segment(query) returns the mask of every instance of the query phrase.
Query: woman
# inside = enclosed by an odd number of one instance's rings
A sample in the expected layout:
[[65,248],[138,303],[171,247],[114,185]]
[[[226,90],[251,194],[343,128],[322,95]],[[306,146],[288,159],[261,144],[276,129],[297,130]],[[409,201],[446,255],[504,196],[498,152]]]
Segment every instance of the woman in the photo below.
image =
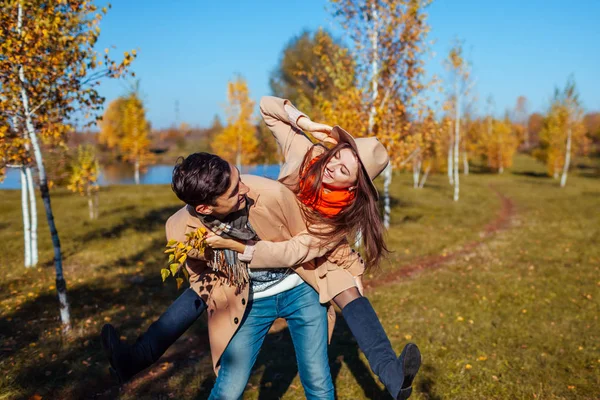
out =
[[[240,253],[240,258],[250,262],[251,268],[291,267],[323,255],[347,237],[360,233],[368,266],[376,268],[388,251],[384,242],[384,230],[379,216],[377,202],[378,194],[372,180],[380,174],[389,162],[387,151],[375,138],[355,139],[341,128],[315,123],[285,100],[272,97],[264,97],[261,101],[261,113],[265,122],[273,133],[284,156],[284,163],[281,169],[280,180],[294,192],[301,203],[309,231],[286,242],[259,241],[255,243],[243,243],[212,235],[207,238],[207,244],[214,249],[230,249]],[[412,391],[411,385],[420,366],[420,353],[416,345],[407,343],[398,359],[368,299],[362,296],[361,276],[364,271],[364,263],[362,268],[353,271],[341,269],[324,271],[317,267],[315,272],[324,284],[330,280],[343,283],[344,290],[331,292],[328,287],[319,287],[321,302],[327,302],[331,300],[341,308],[343,316],[374,371],[394,398],[407,399]],[[305,246],[307,257],[290,262],[286,249],[290,246]],[[329,148],[322,144],[313,145],[300,130],[310,131],[321,142],[329,143]]]

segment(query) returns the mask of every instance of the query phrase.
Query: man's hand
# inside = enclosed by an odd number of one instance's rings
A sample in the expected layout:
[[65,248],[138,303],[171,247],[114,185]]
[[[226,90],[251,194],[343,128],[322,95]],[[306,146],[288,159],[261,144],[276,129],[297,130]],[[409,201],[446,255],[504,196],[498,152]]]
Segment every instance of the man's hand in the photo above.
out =
[[245,244],[235,240],[231,239],[227,239],[213,233],[210,231],[205,239],[205,243],[212,249],[229,249],[235,251],[239,253],[243,253],[245,249]]

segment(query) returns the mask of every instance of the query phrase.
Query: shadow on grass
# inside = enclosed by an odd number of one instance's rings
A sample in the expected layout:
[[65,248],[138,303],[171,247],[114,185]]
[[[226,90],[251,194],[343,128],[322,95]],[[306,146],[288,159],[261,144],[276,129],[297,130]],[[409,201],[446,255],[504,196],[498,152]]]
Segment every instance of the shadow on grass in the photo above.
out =
[[[260,400],[279,399],[288,391],[298,372],[294,348],[289,330],[285,328],[278,332],[267,335],[253,369],[252,377],[262,372],[258,389]],[[389,399],[389,394],[378,386],[371,374],[369,366],[364,363],[360,356],[358,347],[341,314],[338,313],[336,323],[328,353],[332,379],[335,386],[343,363],[347,366],[363,391],[361,398],[374,400]],[[200,392],[195,399],[202,400],[207,399],[214,384],[214,376],[206,379],[202,382]]]
[[434,382],[433,377],[435,374],[435,369],[433,366],[425,364],[426,365],[422,365],[421,369],[417,383],[418,391],[423,394],[426,399],[431,400],[441,400],[441,397],[434,393]]
[[511,173],[514,175],[520,176],[524,176],[536,178],[549,178],[547,174],[548,173],[543,172],[525,171],[512,171]]
[[[119,388],[107,372],[108,365],[101,348],[99,332],[104,321],[97,321],[84,328],[73,328],[85,332],[69,342],[63,341],[57,332],[49,338],[47,331],[57,331],[60,326],[56,313],[57,302],[54,295],[46,294],[26,303],[17,311],[0,321],[0,340],[3,344],[2,357],[8,360],[18,352],[31,349],[31,343],[35,343],[39,353],[31,355],[25,363],[16,366],[12,386],[20,388],[24,399],[38,394],[46,398],[93,399],[112,399],[118,397],[120,391],[124,390],[139,397],[166,398],[173,395],[173,387],[167,383],[175,374],[178,381],[185,383],[197,381],[199,376],[205,377],[198,387],[196,399],[207,399],[214,384],[206,325],[204,321],[197,322],[192,329],[192,337],[183,337],[152,367],[123,389]],[[130,339],[137,328],[147,328],[147,321],[136,312],[136,305],[150,298],[156,307],[167,306],[172,297],[166,293],[158,293],[153,284],[116,292],[111,288],[77,287],[68,291],[73,321],[86,321],[98,316],[99,312],[107,310],[120,310],[112,315],[121,332],[129,333]],[[259,399],[267,400],[282,397],[289,389],[298,372],[290,331],[286,328],[281,331],[267,336],[253,370],[253,376],[260,374]],[[343,363],[345,363],[362,389],[364,399],[388,399],[389,395],[376,384],[368,367],[361,359],[357,345],[342,316],[338,315],[333,337],[328,351],[333,382],[337,380]],[[43,318],[31,317],[50,314]]]
[[151,210],[142,216],[124,217],[119,223],[106,228],[101,228],[90,232],[77,239],[78,242],[85,243],[103,238],[111,237],[112,238],[121,236],[126,231],[131,229],[137,232],[148,232],[163,229],[168,218],[181,208],[180,206],[166,206],[161,208]]

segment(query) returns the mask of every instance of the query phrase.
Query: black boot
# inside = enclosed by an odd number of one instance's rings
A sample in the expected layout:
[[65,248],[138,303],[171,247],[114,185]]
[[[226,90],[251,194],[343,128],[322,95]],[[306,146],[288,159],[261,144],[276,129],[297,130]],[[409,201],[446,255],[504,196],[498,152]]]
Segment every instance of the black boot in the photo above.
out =
[[184,291],[158,319],[150,325],[147,331],[138,338],[135,344],[131,346],[121,342],[119,335],[113,326],[109,324],[104,325],[101,333],[102,345],[112,367],[111,372],[115,374],[121,384],[126,382],[138,373],[156,362],[173,343],[197,320],[207,307],[205,302],[190,288]]
[[412,383],[419,369],[421,362],[421,356],[418,347],[414,344],[410,343],[405,346],[400,356],[397,358],[389,340],[376,314],[367,298],[361,297],[352,301],[343,308],[342,313],[360,348],[366,356],[372,370],[379,378],[393,398],[400,400],[408,399],[412,392]]

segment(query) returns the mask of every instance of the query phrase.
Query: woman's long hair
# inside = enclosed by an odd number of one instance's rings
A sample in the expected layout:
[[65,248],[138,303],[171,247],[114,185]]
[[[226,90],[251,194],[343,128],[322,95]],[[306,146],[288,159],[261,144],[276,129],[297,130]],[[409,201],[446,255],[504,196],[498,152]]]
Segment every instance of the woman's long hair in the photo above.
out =
[[[356,193],[354,201],[335,216],[324,216],[318,212],[309,204],[305,207],[301,207],[310,234],[320,238],[326,244],[337,242],[347,237],[352,241],[360,231],[364,250],[363,255],[366,263],[366,268],[378,267],[381,261],[389,252],[384,240],[384,229],[379,213],[377,201],[372,194],[369,178],[360,166],[357,172]],[[353,149],[346,143],[341,143],[330,149],[320,144],[316,145],[306,154],[300,167],[298,184],[289,188],[298,196],[301,190],[301,181],[305,184],[310,184],[310,188],[303,188],[314,194],[312,204],[317,204],[320,199],[323,171],[330,159],[338,152],[345,148]],[[314,152],[318,146],[325,149],[314,163],[310,162],[318,155]],[[286,177],[280,180],[285,183]]]

